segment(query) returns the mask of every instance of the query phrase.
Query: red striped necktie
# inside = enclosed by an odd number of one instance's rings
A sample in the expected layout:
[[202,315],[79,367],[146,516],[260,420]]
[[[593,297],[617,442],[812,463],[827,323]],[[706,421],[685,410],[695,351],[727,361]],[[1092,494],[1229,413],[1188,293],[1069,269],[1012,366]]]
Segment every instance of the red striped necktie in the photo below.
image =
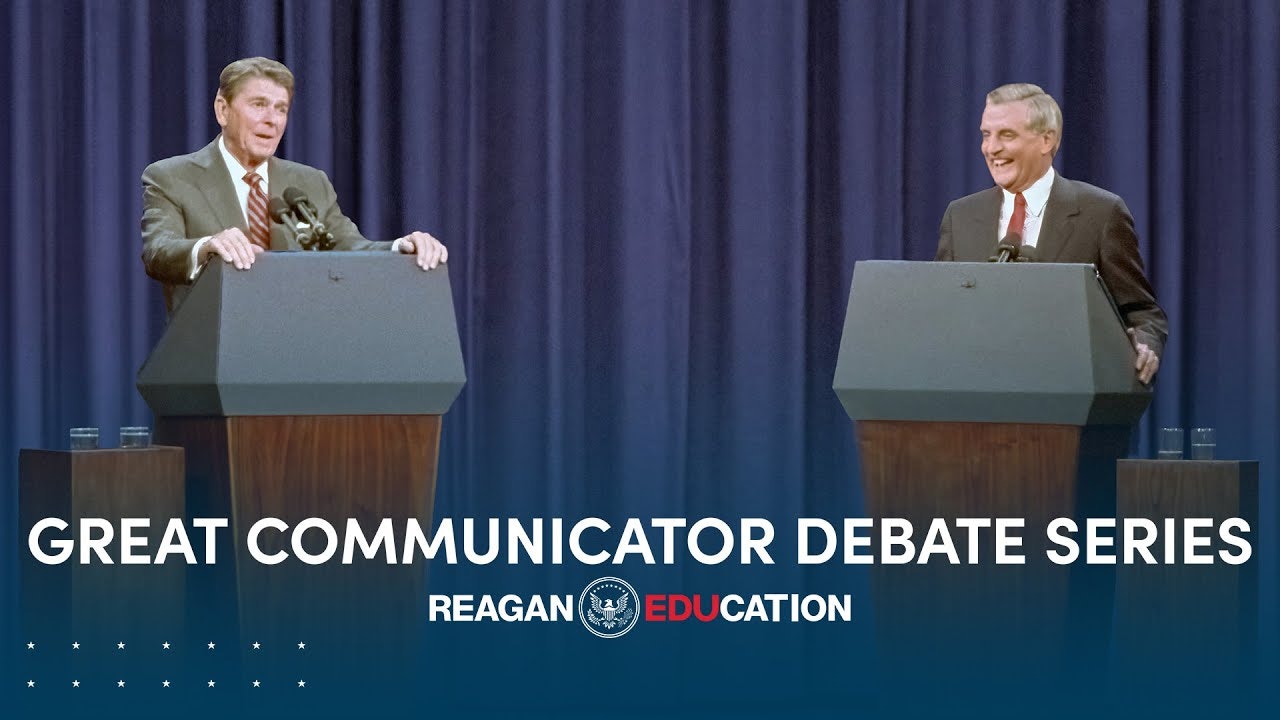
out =
[[249,222],[249,240],[266,250],[270,250],[270,226],[268,216],[268,206],[267,195],[261,184],[262,178],[255,172],[250,172],[245,175],[243,179],[250,187],[247,205],[247,218]]

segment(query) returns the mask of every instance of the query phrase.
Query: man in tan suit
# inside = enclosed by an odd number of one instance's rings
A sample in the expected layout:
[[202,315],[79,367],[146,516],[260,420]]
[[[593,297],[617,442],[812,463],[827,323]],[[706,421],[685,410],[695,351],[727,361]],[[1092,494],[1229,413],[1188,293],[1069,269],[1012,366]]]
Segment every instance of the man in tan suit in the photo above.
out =
[[332,184],[324,172],[308,166],[273,157],[287,125],[294,84],[293,75],[281,62],[258,57],[234,61],[222,71],[213,109],[222,132],[214,141],[195,153],[165,159],[148,166],[143,174],[142,258],[148,275],[164,283],[166,302],[172,310],[205,263],[215,256],[241,270],[250,270],[258,254],[270,250],[301,249],[295,229],[272,224],[264,218],[267,199],[293,186],[306,195],[340,250],[385,250],[416,255],[417,264],[427,271],[448,260],[447,248],[425,232],[413,232],[392,242],[370,242],[340,210]]

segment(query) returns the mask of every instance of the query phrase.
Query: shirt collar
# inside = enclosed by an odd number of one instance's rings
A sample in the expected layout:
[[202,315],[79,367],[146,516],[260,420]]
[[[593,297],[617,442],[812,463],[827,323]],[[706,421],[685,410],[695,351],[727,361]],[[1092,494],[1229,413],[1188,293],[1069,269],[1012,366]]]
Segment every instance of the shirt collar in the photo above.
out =
[[[1051,165],[1044,175],[1023,192],[1026,203],[1026,212],[1032,216],[1039,217],[1042,213],[1049,197],[1056,174]],[[1005,203],[1011,206],[1016,194],[1002,188]]]
[[[224,137],[220,134],[218,138],[218,146],[224,161],[233,180],[243,182],[243,178],[245,174],[243,167],[237,159],[228,151],[225,145]],[[262,178],[264,185],[269,186],[268,170],[269,160],[260,164],[254,171]]]

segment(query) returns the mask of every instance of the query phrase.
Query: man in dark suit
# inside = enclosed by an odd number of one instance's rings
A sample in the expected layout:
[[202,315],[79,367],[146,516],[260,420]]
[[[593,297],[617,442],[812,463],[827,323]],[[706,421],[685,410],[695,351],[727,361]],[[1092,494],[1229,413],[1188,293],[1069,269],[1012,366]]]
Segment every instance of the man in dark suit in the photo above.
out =
[[390,243],[366,240],[354,222],[341,213],[332,184],[321,170],[273,157],[287,125],[294,84],[293,75],[281,62],[259,57],[235,61],[222,71],[213,109],[223,132],[208,145],[195,153],[161,160],[147,167],[142,175],[144,210],[142,219],[143,259],[147,274],[165,284],[166,302],[171,309],[208,260],[215,256],[241,270],[249,270],[258,254],[271,250],[301,249],[297,228],[273,227],[266,215],[269,198],[292,186],[301,190],[315,207],[317,218],[324,223],[338,250],[385,250],[416,255],[418,265],[427,271],[447,260],[447,248],[425,232],[413,232]]
[[987,261],[1000,239],[1017,236],[1014,244],[1034,246],[1037,261],[1094,264],[1114,297],[1138,353],[1135,368],[1142,383],[1150,383],[1157,371],[1168,330],[1167,317],[1157,303],[1145,273],[1132,217],[1121,197],[1086,183],[1069,180],[1055,173],[1051,164],[1061,142],[1062,114],[1055,100],[1034,84],[1011,84],[989,92],[981,123],[982,151],[996,186],[956,200],[949,204],[942,221],[936,261]]

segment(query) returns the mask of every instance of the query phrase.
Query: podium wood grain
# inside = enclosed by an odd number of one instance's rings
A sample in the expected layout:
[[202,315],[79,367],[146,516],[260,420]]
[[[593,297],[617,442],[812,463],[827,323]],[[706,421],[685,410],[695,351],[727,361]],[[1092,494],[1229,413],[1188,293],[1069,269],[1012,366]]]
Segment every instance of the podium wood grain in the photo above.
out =
[[[946,520],[961,562],[952,566],[944,555],[934,555],[926,565],[872,565],[871,576],[877,643],[885,664],[910,676],[929,666],[957,692],[1002,676],[1021,687],[1033,687],[1085,658],[1102,658],[1110,616],[1110,576],[1048,562],[1045,528],[1052,519],[1107,513],[1114,504],[1114,461],[1128,430],[1061,425],[886,421],[856,421],[867,515],[877,520],[900,517],[911,521],[917,554],[933,519]],[[994,529],[981,530],[979,564],[969,565],[967,533],[954,525],[957,518],[1020,518],[1026,526],[1013,532],[1023,540],[1011,551],[1026,558],[1025,564],[995,564]],[[878,546],[878,530],[873,533],[873,547]]]
[[[401,560],[406,523],[415,519],[429,538],[441,425],[441,416],[409,416],[261,416],[208,418],[170,417],[157,421],[157,438],[189,448],[189,514],[231,518],[232,532],[224,551],[235,560],[233,575],[223,566],[201,583],[215,610],[222,607],[222,623],[235,623],[244,642],[297,643],[297,633],[315,633],[319,627],[331,635],[331,645],[348,650],[357,649],[363,639],[410,638],[425,618],[425,561],[388,565],[381,554],[368,561],[357,551],[352,565],[342,565],[343,544],[349,518],[358,521],[367,539],[372,539],[382,519],[392,520],[396,563]],[[297,560],[291,542],[293,529],[306,518],[322,518],[331,524],[339,537],[335,555],[322,564],[309,565]],[[289,531],[264,530],[258,538],[258,547],[265,556],[284,551],[291,557],[281,564],[265,564],[251,557],[246,540],[251,526],[264,518],[277,518],[289,526]],[[317,554],[323,550],[324,533],[313,529],[302,536],[304,549]]]

